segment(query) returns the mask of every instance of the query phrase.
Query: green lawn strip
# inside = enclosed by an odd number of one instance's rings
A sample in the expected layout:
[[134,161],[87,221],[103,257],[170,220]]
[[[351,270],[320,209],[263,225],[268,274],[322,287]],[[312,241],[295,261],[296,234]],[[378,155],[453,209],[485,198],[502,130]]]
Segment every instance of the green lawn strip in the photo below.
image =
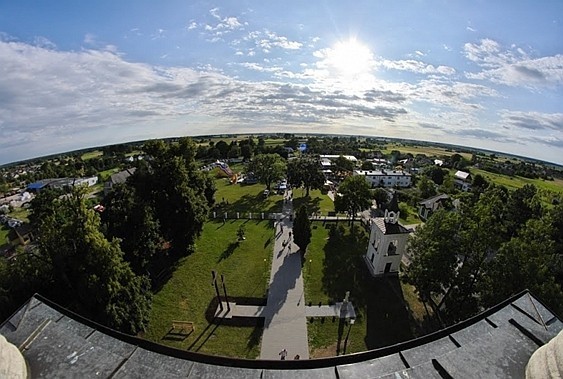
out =
[[110,178],[112,174],[119,172],[119,168],[114,168],[106,170],[105,170],[98,173],[99,179],[100,177],[100,182],[102,183],[106,182]]
[[84,153],[81,157],[82,160],[84,161],[98,157],[103,155],[103,152],[99,150],[93,150],[95,151],[90,151],[86,153]]
[[413,206],[403,202],[401,202],[400,205],[405,205],[408,207],[408,211],[407,215],[404,215],[402,211],[400,214],[400,221],[401,223],[406,225],[417,224],[421,223],[421,221],[418,216],[418,210]]
[[7,226],[3,225],[0,228],[0,245],[2,245],[6,243],[8,243],[7,237],[10,229]]
[[14,210],[8,213],[9,216],[16,219],[26,222],[30,222],[29,221],[28,217],[30,213],[29,209],[28,209],[21,207],[17,207],[19,208],[14,208]]
[[346,336],[350,330],[346,353],[353,353],[390,345],[413,338],[418,327],[418,323],[411,314],[411,303],[415,306],[420,306],[416,297],[413,299],[403,292],[401,284],[397,277],[381,278],[376,279],[371,277],[363,259],[367,245],[367,232],[357,221],[354,233],[346,226],[346,234],[338,240],[328,240],[328,231],[322,222],[314,222],[312,241],[308,248],[303,269],[305,285],[305,299],[307,304],[317,305],[321,301],[324,305],[331,301],[342,301],[346,291],[350,291],[350,298],[356,308],[357,318],[353,326],[339,324],[338,320],[327,319],[323,321],[318,318],[309,321],[308,326],[309,347],[313,357],[326,355],[327,348],[334,354],[340,337],[339,354],[343,353]]
[[246,213],[251,212],[255,214],[253,217],[259,217],[258,214],[262,212],[267,213],[271,213],[280,212],[283,204],[283,196],[275,194],[272,189],[270,196],[266,197],[264,195],[265,186],[261,184],[254,184],[250,185],[240,184],[231,184],[227,178],[217,179],[215,183],[217,190],[215,194],[215,200],[218,212],[242,212]]
[[[229,326],[207,322],[215,308],[210,306],[216,295],[211,280],[211,269],[224,275],[229,297],[265,298],[269,276],[273,238],[273,230],[269,221],[238,221],[232,220],[223,225],[222,221],[206,223],[201,236],[198,240],[195,253],[183,259],[171,278],[154,297],[149,325],[144,337],[150,340],[182,349],[216,355],[249,358],[256,358],[259,354],[259,343],[262,331],[262,327],[246,326]],[[172,320],[194,322],[196,330],[185,339],[169,334]],[[236,231],[243,223],[246,229],[246,240],[237,243]]]

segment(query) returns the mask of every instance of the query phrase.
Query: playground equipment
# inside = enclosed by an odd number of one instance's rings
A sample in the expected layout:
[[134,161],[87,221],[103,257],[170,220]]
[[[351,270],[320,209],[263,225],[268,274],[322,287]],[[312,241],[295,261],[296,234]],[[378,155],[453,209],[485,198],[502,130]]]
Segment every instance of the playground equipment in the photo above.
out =
[[226,162],[217,161],[216,164],[228,177],[232,177],[234,174]]

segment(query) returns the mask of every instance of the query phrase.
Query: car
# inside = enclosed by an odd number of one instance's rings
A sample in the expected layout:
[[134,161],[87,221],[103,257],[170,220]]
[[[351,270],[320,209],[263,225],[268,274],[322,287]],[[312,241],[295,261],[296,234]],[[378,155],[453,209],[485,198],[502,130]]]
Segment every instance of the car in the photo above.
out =
[[264,197],[266,198],[270,195],[270,191],[267,189],[265,189],[263,193]]

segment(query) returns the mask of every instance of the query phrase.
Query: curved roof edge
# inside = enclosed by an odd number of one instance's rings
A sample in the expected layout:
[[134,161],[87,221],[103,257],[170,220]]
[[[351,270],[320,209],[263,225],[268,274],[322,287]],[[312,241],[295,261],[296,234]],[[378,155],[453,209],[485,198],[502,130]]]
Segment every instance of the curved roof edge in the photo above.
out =
[[[395,368],[392,372],[431,365],[438,371],[449,364],[458,374],[464,370],[460,365],[465,361],[463,354],[478,354],[470,349],[471,343],[479,340],[479,345],[488,356],[487,347],[492,351],[508,344],[514,339],[513,349],[519,349],[514,353],[525,358],[524,366],[531,354],[540,346],[547,342],[563,328],[561,320],[538,299],[526,290],[469,319],[434,333],[394,345],[363,352],[335,357],[304,360],[288,360],[284,361],[256,360],[209,355],[176,349],[116,331],[85,318],[59,305],[37,293],[13,315],[0,325],[0,333],[22,350],[26,350],[26,344],[31,344],[30,339],[37,337],[50,322],[57,323],[66,317],[67,322],[76,324],[69,330],[74,333],[86,327],[90,332],[84,334],[84,341],[96,331],[114,339],[147,351],[178,359],[215,366],[255,370],[297,370],[328,369],[338,377],[342,377],[345,372],[364,369],[367,363],[373,368],[389,357],[394,355],[401,360],[403,366]],[[490,337],[498,325],[502,333],[498,336]],[[513,368],[523,373],[521,365]],[[67,338],[68,326],[62,338]],[[527,340],[528,345],[522,343],[521,339]],[[53,333],[50,338],[57,338]],[[468,346],[465,350],[458,348]]]

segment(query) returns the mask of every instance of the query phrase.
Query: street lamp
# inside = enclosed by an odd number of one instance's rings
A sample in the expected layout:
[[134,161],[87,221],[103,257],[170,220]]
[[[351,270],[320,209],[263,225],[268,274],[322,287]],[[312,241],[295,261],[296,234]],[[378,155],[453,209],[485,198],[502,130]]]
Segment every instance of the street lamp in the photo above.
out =
[[348,340],[352,326],[355,322],[355,320],[356,319],[353,318],[349,319],[349,327],[346,338],[345,337],[344,350],[344,355],[346,352]]

